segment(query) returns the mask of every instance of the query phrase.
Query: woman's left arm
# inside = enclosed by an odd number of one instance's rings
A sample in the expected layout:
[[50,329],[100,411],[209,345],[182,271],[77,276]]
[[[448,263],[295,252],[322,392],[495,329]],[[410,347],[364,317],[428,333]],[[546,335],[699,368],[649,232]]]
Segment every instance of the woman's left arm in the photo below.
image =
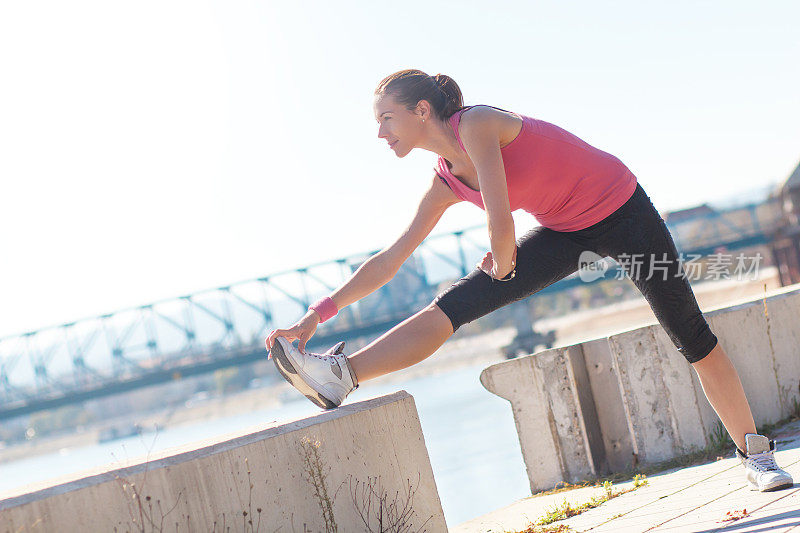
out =
[[495,277],[502,278],[513,270],[512,262],[516,249],[514,220],[511,213],[504,167],[500,147],[500,122],[490,109],[477,107],[463,114],[459,129],[463,145],[476,170],[486,214],[492,255],[495,263]]

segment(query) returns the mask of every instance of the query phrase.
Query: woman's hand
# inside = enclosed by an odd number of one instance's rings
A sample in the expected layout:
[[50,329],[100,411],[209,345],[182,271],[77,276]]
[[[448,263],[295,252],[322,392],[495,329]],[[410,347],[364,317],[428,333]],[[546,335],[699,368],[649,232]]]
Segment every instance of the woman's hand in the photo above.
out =
[[477,267],[494,279],[502,278],[509,274],[516,267],[517,247],[515,246],[510,265],[503,267],[499,265],[495,262],[491,251],[487,252],[480,263],[478,263]]
[[[319,316],[315,311],[309,310],[302,318],[289,329],[277,329],[272,331],[267,338],[265,342],[267,350],[271,350],[277,336],[283,337],[289,341],[299,339],[298,347],[301,352],[305,354],[305,346],[308,340],[312,337],[316,330],[320,320]],[[271,354],[269,354],[267,359],[271,358]]]
[[484,255],[482,261],[477,264],[477,267],[481,269],[485,273],[491,277],[492,276],[491,272],[493,268],[493,260],[491,250]]

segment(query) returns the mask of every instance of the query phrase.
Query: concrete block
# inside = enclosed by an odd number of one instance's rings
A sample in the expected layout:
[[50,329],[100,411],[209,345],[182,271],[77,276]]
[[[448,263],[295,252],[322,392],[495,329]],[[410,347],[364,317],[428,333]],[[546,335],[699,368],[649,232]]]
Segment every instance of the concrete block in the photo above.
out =
[[782,418],[789,416],[800,402],[800,292],[791,292],[767,298],[765,311],[772,355],[774,359],[773,363],[778,385],[778,398]]
[[633,446],[639,462],[644,463],[658,462],[674,456],[675,452],[675,433],[670,412],[669,399],[665,393],[664,381],[660,365],[654,363],[660,355],[655,339],[655,326],[647,326],[608,337],[614,359],[627,420],[634,438]]
[[676,348],[660,325],[651,325],[610,336],[608,340],[617,373],[619,389],[630,433],[633,439],[633,450],[639,463],[648,464],[663,461],[684,453],[703,448],[708,442],[703,417],[703,410],[692,377],[693,371],[684,357]]
[[394,394],[351,404],[288,424],[262,426],[254,431],[169,450],[146,460],[131,461],[122,467],[100,469],[54,485],[44,485],[0,499],[0,519],[3,531],[54,531],[65,532],[147,530],[192,531],[255,530],[257,523],[265,531],[364,531],[363,515],[376,529],[379,498],[389,498],[384,503],[397,504],[399,513],[407,506],[413,527],[439,533],[447,530],[413,398],[403,391]]
[[742,382],[743,387],[757,425],[776,422],[781,419],[781,409],[777,395],[778,387],[769,335],[767,331],[767,322],[762,301],[756,301],[705,313],[707,321],[736,368]]
[[[532,491],[548,488],[558,481],[572,481],[609,471],[624,471],[637,463],[652,464],[707,446],[720,421],[707,399],[695,372],[658,323],[579,344],[548,350],[529,356],[493,365],[485,370],[480,379],[487,389],[511,402]],[[775,422],[791,414],[800,399],[800,290],[795,287],[766,298],[706,312],[704,316],[738,371],[758,426]]]
[[584,404],[579,396],[582,391],[580,384],[576,382],[576,374],[572,368],[572,360],[576,353],[570,353],[575,347],[547,350],[534,356],[534,365],[543,377],[544,390],[551,412],[560,449],[561,465],[564,480],[570,482],[579,481],[596,475],[589,436],[585,428],[596,423],[596,416],[583,411]]
[[[586,428],[586,420],[578,397],[575,371],[570,369],[570,357],[566,349],[550,349],[531,356],[526,356],[492,365],[483,370],[480,377],[481,382],[486,389],[510,401],[532,492],[548,489],[562,481],[574,482],[593,476],[596,472]],[[585,378],[578,376],[578,380],[585,382]],[[588,408],[585,401],[583,408]]]
[[[696,374],[658,324],[611,336],[609,340],[619,373],[619,383],[639,462],[650,463],[667,459],[708,445],[720,420],[706,398]],[[800,358],[797,348],[800,337],[800,293],[794,291],[766,298],[767,308],[773,307],[773,314],[765,313],[763,299],[704,313],[712,329],[737,368],[757,424],[773,423],[791,413],[793,399],[800,402]],[[637,358],[639,353],[649,353],[649,363]]]
[[578,419],[585,442],[584,447],[589,455],[588,464],[592,466],[592,474],[608,473],[608,463],[594,398],[586,365],[585,355],[582,345],[575,345],[566,348],[565,353],[567,357],[567,368],[571,383],[573,395],[578,402],[580,415]]
[[[686,359],[676,348],[663,328],[659,326],[653,326],[653,334],[656,341],[658,357],[653,362],[661,367],[661,373],[669,407],[669,413],[675,438],[674,448],[678,454],[687,453],[704,448],[709,442],[708,436],[710,431],[703,417],[704,412],[703,403],[710,407],[702,389],[697,389],[692,378],[696,373]],[[711,408],[712,413],[716,420],[716,415]]]
[[610,345],[607,336],[599,339],[586,342],[581,345],[597,416],[606,459],[606,467],[609,472],[623,471],[632,467],[635,460],[632,432],[628,423]]
[[522,453],[532,493],[552,486],[563,479],[558,437],[552,422],[553,418],[544,390],[543,379],[534,366],[532,356],[528,356],[492,365],[483,370],[480,376],[481,383],[489,391],[509,401],[511,405]]

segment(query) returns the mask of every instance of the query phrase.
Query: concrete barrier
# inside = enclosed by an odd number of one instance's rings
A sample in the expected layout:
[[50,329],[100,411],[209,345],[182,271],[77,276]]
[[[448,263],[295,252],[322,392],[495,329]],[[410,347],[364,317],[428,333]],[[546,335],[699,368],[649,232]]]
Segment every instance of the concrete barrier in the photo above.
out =
[[136,461],[115,470],[100,470],[51,486],[44,485],[0,500],[0,531],[36,531],[82,532],[91,531],[325,531],[351,531],[376,530],[380,512],[385,527],[401,520],[415,530],[446,532],[446,525],[413,398],[404,391],[360,402],[282,425],[268,425],[253,432],[167,451],[147,461]]
[[596,422],[599,427],[605,454],[605,464],[598,464],[595,469],[600,473],[621,471],[629,468],[634,461],[635,453],[631,431],[627,418],[625,407],[622,401],[613,355],[607,337],[586,342],[580,345],[583,351],[592,394],[595,403],[597,414]]
[[701,409],[698,403],[705,400],[704,395],[697,396],[692,377],[694,372],[683,356],[675,348],[661,327],[652,325],[608,337],[619,384],[619,391],[632,439],[633,458],[623,465],[628,468],[638,463],[646,464],[660,462],[705,446],[707,442],[705,429],[701,423]]
[[[490,366],[481,373],[481,381],[487,389],[511,402],[532,492],[548,489],[560,481],[573,482],[606,473],[626,470],[636,465],[660,462],[704,447],[711,443],[719,420],[706,398],[696,374],[658,323],[570,346],[556,348]],[[796,286],[781,290],[766,298],[703,313],[712,330],[738,370],[757,425],[773,423],[795,412],[800,401],[800,290]]]
[[784,417],[797,409],[797,402],[800,402],[800,328],[797,323],[800,319],[800,298],[794,293],[786,293],[768,299],[765,311],[767,330],[771,341],[770,348],[773,355],[773,360],[778,388],[778,399],[780,406],[780,418]]
[[572,371],[575,355],[566,349],[551,349],[540,353],[535,357],[525,357],[490,367],[491,371],[483,371],[480,378],[485,388],[511,402],[523,456],[533,491],[548,487],[562,480],[582,479],[596,474],[589,440],[591,434],[584,426],[584,420],[591,420],[591,416],[584,416],[584,410],[593,408],[581,403],[577,391],[585,384],[578,381]]

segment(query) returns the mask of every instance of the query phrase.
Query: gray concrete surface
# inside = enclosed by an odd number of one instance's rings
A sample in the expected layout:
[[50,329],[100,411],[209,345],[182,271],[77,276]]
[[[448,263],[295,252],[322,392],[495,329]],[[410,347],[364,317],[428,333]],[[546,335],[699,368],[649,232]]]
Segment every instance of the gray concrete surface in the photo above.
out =
[[[744,479],[744,467],[730,454],[725,458],[708,464],[671,470],[649,476],[647,485],[612,499],[595,508],[551,525],[566,525],[572,532],[613,533],[673,532],[698,533],[726,532],[747,533],[773,533],[800,532],[800,461],[800,421],[796,421],[774,431],[770,436],[776,440],[778,448],[776,459],[779,465],[793,475],[796,484],[790,488],[766,493],[750,490]],[[450,528],[450,533],[494,533],[519,532],[546,514],[547,510],[559,505],[566,499],[575,507],[604,492],[602,488],[590,487],[548,495],[530,497],[483,516]],[[613,490],[629,488],[632,481],[613,486]],[[729,513],[745,517],[734,521],[726,520]]]
[[383,503],[385,526],[402,514],[410,525],[432,532],[446,531],[445,521],[413,398],[403,390],[393,394],[354,403],[286,424],[268,424],[237,434],[196,443],[142,458],[26,488],[0,496],[0,533],[15,532],[174,531],[178,532],[211,531],[365,531],[365,520],[377,530],[377,509]]

